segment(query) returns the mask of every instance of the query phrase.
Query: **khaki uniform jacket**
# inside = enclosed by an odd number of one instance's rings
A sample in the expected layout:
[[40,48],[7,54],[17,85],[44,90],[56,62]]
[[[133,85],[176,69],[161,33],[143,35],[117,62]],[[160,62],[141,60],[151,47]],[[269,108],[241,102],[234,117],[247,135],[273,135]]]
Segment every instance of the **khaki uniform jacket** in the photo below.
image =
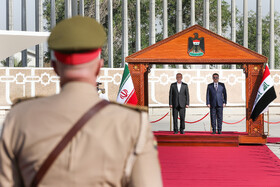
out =
[[[114,104],[110,104],[99,112],[92,118],[87,123],[66,147],[51,167],[41,182],[39,186],[68,186],[66,187],[77,186],[81,187],[90,186],[121,186],[121,183],[128,158],[133,152],[139,136],[141,121],[145,123],[147,127],[144,133],[144,142],[142,151],[136,155],[131,174],[130,181],[130,186],[151,187],[162,186],[162,182],[157,151],[154,146],[154,138],[148,123],[148,119],[141,120],[141,113],[141,112]],[[30,100],[16,105],[12,108],[5,120],[0,141],[0,187],[19,186],[30,186],[31,181],[45,159],[65,134],[72,126],[87,110],[100,101],[95,87],[87,83],[79,82],[72,82],[65,85],[62,89],[60,94],[48,97]]]

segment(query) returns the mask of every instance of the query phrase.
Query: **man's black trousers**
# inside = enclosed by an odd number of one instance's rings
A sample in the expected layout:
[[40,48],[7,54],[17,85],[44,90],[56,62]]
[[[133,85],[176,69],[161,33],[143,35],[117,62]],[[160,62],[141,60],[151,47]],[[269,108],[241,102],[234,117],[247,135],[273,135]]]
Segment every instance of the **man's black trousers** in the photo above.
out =
[[185,110],[186,110],[185,108],[177,107],[178,108],[173,108],[173,120],[174,132],[178,132],[178,114],[179,112],[180,122],[180,131],[184,131],[185,127]]
[[212,130],[214,132],[216,132],[217,129],[219,133],[220,132],[222,131],[223,112],[223,107],[221,106],[217,106],[215,107],[211,107],[210,110],[210,115]]

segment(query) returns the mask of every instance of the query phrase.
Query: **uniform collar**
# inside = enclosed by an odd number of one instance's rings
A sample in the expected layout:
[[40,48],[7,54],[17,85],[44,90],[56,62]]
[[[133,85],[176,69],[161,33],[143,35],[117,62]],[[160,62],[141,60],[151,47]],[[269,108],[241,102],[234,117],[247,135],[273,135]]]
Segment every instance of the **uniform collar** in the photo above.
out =
[[89,83],[78,81],[72,81],[63,85],[62,89],[61,87],[61,92],[68,92],[77,93],[83,95],[83,93],[89,94],[93,96],[91,97],[98,97],[97,88],[91,84]]

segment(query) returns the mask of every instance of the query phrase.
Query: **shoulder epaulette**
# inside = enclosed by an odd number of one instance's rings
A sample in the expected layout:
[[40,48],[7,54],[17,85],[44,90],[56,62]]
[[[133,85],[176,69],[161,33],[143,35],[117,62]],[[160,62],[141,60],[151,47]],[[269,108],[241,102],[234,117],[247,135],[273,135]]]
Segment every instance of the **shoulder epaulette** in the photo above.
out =
[[141,111],[146,112],[148,112],[148,107],[144,106],[138,106],[137,104],[137,106],[129,104],[122,104],[114,101],[110,101],[110,103],[114,104],[127,108],[138,111],[139,112],[143,112]]
[[23,103],[21,102],[32,100],[37,98],[41,98],[44,96],[37,96],[33,97],[27,97],[17,98],[13,100],[13,102],[12,107],[16,105],[16,104]]

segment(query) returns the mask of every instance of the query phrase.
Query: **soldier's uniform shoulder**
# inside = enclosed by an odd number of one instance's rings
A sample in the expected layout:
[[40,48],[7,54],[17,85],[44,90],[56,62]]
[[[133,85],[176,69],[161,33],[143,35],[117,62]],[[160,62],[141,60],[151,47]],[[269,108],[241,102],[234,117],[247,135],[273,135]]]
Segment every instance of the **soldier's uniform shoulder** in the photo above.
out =
[[111,101],[112,104],[125,108],[131,110],[139,112],[148,112],[148,107],[142,106],[136,106],[128,104],[121,104],[117,102]]
[[34,97],[22,97],[14,99],[12,103],[13,103],[12,106],[13,107],[19,104],[25,103],[25,102],[29,101],[33,101],[39,98],[44,98],[44,96],[36,96]]

